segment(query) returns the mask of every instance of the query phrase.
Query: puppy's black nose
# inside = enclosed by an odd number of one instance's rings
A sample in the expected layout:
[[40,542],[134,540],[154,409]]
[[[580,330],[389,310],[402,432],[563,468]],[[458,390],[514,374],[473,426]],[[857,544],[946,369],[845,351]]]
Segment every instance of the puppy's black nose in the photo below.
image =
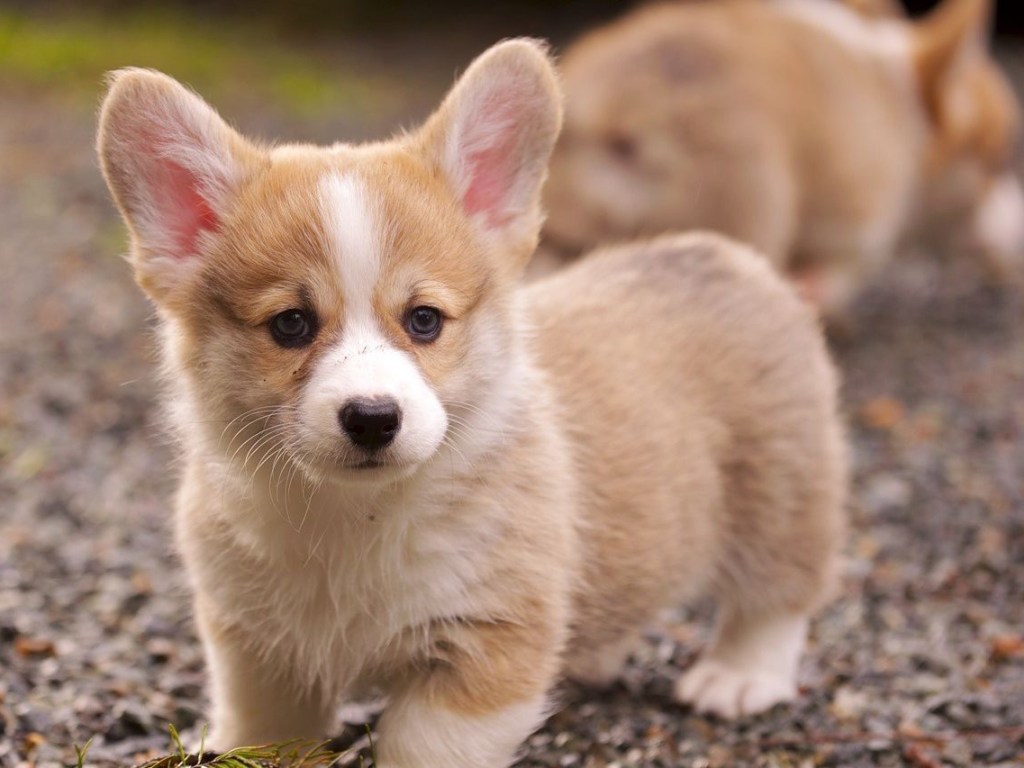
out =
[[352,400],[345,404],[339,412],[339,421],[344,431],[356,446],[369,450],[375,450],[383,448],[393,441],[401,426],[401,411],[396,401],[390,398],[382,400]]

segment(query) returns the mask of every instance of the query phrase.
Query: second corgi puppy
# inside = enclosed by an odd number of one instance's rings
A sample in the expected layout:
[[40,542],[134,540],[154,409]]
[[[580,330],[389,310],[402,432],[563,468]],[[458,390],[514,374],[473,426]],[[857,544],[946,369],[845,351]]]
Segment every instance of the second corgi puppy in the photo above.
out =
[[945,0],[930,16],[912,23],[888,0],[848,0],[856,9],[832,0],[686,0],[649,6],[590,34],[570,48],[561,62],[567,96],[566,126],[555,153],[547,189],[546,249],[574,254],[600,243],[692,227],[716,229],[752,244],[793,277],[829,317],[841,316],[864,282],[904,244],[924,241],[954,249],[978,249],[997,276],[1019,276],[1024,249],[1024,194],[1012,168],[1019,127],[1019,104],[986,46],[992,0]]
[[552,690],[564,673],[603,683],[616,675],[634,640],[663,608],[710,590],[722,604],[712,647],[679,682],[679,700],[731,717],[793,698],[808,620],[830,591],[842,542],[845,462],[833,370],[812,314],[759,256],[725,239],[699,235],[663,239],[606,253],[527,290],[518,284],[541,227],[540,192],[562,115],[557,80],[543,46],[519,39],[498,45],[476,60],[423,128],[389,141],[363,145],[262,147],[241,137],[198,97],[161,73],[128,69],[114,74],[100,119],[99,152],[107,181],[132,233],[131,264],[160,315],[170,408],[186,462],[176,506],[177,543],[194,587],[196,619],[206,652],[213,700],[211,743],[218,749],[329,734],[340,702],[375,691],[387,695],[378,738],[379,768],[501,768],[550,711]]

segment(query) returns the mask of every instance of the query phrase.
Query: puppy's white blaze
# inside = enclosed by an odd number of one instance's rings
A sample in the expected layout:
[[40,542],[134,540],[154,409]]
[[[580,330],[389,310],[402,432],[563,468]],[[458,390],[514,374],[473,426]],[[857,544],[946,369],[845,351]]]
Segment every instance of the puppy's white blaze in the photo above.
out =
[[325,176],[320,185],[321,211],[328,247],[338,266],[345,304],[346,324],[353,322],[372,321],[372,298],[380,273],[382,245],[382,232],[378,207],[362,179],[354,174],[331,173]]
[[337,266],[343,297],[342,340],[319,361],[306,389],[301,410],[305,433],[312,438],[313,450],[337,445],[345,439],[339,428],[338,413],[349,400],[391,398],[397,401],[402,413],[402,427],[388,451],[394,462],[403,465],[419,464],[431,456],[440,444],[447,428],[447,419],[443,408],[410,356],[391,345],[381,330],[373,300],[382,265],[381,255],[385,244],[378,207],[363,180],[353,174],[332,173],[326,176],[320,184],[320,202],[327,247]]
[[975,214],[974,227],[976,237],[997,268],[1007,270],[1024,261],[1024,191],[1018,179],[1010,174],[1006,174],[995,183],[981,202]]

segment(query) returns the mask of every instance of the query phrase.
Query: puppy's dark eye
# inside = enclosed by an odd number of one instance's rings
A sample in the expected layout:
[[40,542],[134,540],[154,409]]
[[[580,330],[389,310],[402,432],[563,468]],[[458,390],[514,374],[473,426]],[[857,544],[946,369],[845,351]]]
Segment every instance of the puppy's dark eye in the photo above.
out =
[[406,317],[406,330],[414,340],[425,342],[433,341],[439,335],[442,325],[442,316],[440,311],[434,307],[420,306],[412,309]]
[[276,342],[281,346],[291,348],[305,346],[312,342],[315,332],[314,323],[310,315],[302,310],[290,309],[276,315],[270,322],[270,332]]

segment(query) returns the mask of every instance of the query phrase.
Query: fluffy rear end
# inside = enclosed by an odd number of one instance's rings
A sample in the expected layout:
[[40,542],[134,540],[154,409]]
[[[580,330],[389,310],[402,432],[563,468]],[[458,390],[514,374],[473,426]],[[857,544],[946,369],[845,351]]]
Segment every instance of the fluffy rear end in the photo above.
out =
[[807,616],[825,600],[833,584],[842,538],[846,468],[841,429],[836,410],[836,378],[813,314],[760,256],[722,237],[692,234],[604,252],[533,288],[530,298],[543,330],[542,357],[563,397],[564,418],[577,442],[588,507],[589,575],[579,598],[577,637],[582,668],[595,668],[623,641],[622,626],[640,630],[666,605],[705,589],[713,592],[721,603],[719,638],[708,659],[727,659],[728,679],[703,672],[696,691],[679,691],[682,698],[726,715],[757,709],[792,696]]

